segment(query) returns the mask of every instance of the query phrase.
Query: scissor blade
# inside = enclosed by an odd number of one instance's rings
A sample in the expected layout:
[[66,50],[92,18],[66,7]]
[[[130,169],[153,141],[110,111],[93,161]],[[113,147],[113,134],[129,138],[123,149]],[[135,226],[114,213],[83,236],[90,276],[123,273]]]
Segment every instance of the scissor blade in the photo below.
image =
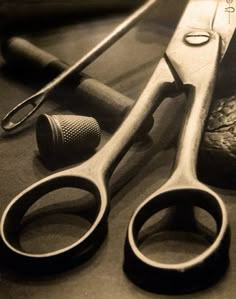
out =
[[[166,61],[176,82],[176,83],[180,82],[183,84],[177,84],[180,89],[185,84],[191,84],[197,77],[201,69],[204,69],[213,62],[213,53],[216,49],[218,58],[223,58],[235,31],[235,19],[222,30],[222,21],[219,20],[222,18],[222,8],[224,8],[224,0],[190,0],[188,3],[179,23],[166,51]],[[217,40],[219,41],[207,47],[199,47],[197,46],[207,44],[211,35],[215,42]],[[216,34],[212,34],[214,30]]]
[[211,30],[215,15],[218,10],[218,5],[219,1],[217,0],[190,0],[188,3],[180,21],[178,25],[178,28],[188,28],[192,29]]
[[[186,28],[200,30],[212,30],[220,34],[222,40],[221,55],[221,59],[223,58],[226,52],[230,42],[234,34],[236,25],[236,10],[233,14],[234,6],[233,8],[234,2],[228,4],[226,0],[190,0],[186,8],[178,25],[178,28]],[[231,6],[231,10],[227,8]]]
[[221,37],[222,41],[221,54],[221,59],[223,58],[229,46],[231,40],[236,38],[235,37],[236,33],[235,34],[236,24],[236,9],[235,12],[236,6],[236,2],[234,5],[234,2],[227,4],[226,0],[220,0],[219,3],[214,20],[213,25],[213,30],[219,33]]

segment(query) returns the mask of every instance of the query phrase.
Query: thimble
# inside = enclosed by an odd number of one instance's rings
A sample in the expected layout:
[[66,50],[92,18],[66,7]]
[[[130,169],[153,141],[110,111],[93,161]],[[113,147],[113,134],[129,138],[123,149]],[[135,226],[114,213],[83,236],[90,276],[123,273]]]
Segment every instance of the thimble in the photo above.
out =
[[36,125],[36,136],[38,148],[41,156],[47,159],[52,158],[53,160],[59,158],[63,158],[68,159],[71,155],[82,154],[86,154],[93,151],[99,144],[101,136],[101,133],[99,125],[95,118],[75,115],[51,115],[43,114],[38,117]]

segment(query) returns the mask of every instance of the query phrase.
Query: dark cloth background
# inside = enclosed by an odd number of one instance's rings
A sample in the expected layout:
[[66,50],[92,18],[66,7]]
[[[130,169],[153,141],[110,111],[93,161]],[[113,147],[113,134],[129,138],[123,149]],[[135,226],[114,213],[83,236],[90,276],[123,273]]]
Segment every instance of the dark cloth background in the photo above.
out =
[[[146,292],[132,284],[126,277],[122,269],[124,240],[129,219],[137,206],[149,195],[162,185],[170,173],[175,154],[176,142],[185,105],[182,97],[173,100],[168,98],[155,113],[155,123],[147,140],[133,146],[120,165],[114,175],[112,181],[123,185],[113,198],[109,222],[109,232],[106,240],[95,256],[85,263],[62,273],[40,277],[31,277],[2,270],[0,274],[0,298],[49,298],[101,298],[126,299],[167,298],[167,296]],[[165,50],[183,6],[181,1],[166,1],[160,10],[155,10],[143,21],[90,66],[86,69],[86,73],[132,98],[137,99]],[[8,136],[1,130],[0,139],[0,207],[1,214],[12,198],[25,188],[36,181],[62,168],[48,169],[39,157],[35,137],[35,116],[21,133]],[[115,27],[125,16],[114,16],[79,21],[78,22],[21,34],[42,48],[51,52],[71,64],[93,47]],[[77,218],[60,213],[60,215],[43,216],[27,223],[23,229],[21,241],[24,247],[31,251],[38,250],[45,251],[68,244],[78,238],[80,223]],[[231,263],[227,272],[219,282],[208,289],[192,294],[173,298],[234,298],[236,273],[235,204],[235,191],[213,187],[222,197],[227,207],[232,230],[232,242],[230,254]],[[2,117],[20,101],[33,93],[40,86],[40,82],[34,79],[37,74],[25,74],[24,69],[9,72],[1,57],[0,82],[0,116]],[[80,192],[72,190],[66,190],[48,197],[36,204],[37,208],[50,211],[57,208],[70,207],[75,210],[79,205]],[[41,108],[40,113],[57,114],[74,113],[69,108],[70,96],[63,98],[63,106],[57,99],[51,99]],[[187,259],[193,253],[190,245],[182,253]],[[110,133],[103,131],[102,144],[110,137]],[[173,245],[171,254],[175,256],[178,249]],[[164,252],[163,246],[153,248]]]

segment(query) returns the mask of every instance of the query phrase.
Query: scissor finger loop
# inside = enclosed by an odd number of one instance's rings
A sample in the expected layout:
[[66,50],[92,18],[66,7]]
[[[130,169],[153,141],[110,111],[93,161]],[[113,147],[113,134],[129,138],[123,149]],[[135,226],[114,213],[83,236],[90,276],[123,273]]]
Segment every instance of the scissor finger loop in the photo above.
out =
[[[34,268],[38,273],[42,272],[49,271],[48,266],[59,267],[66,263],[72,263],[76,258],[76,262],[81,261],[92,251],[98,247],[106,234],[107,228],[108,204],[108,195],[102,179],[96,171],[91,174],[89,164],[87,168],[77,167],[54,174],[32,185],[22,192],[12,200],[4,212],[2,219],[1,236],[2,240],[1,249],[3,254],[5,252],[13,265],[21,266],[25,266],[25,270],[32,271]],[[94,207],[94,215],[88,230],[84,235],[71,245],[57,250],[45,253],[33,253],[26,251],[20,246],[19,239],[19,231],[25,214],[34,203],[46,194],[66,187],[72,187],[88,191],[92,195],[95,202]]]
[[[180,293],[193,291],[207,286],[219,278],[228,266],[229,256],[230,233],[228,224],[227,213],[224,204],[217,194],[204,186],[200,188],[189,186],[182,186],[178,185],[161,189],[152,195],[136,209],[129,224],[125,248],[125,253],[124,268],[129,278],[141,287],[155,292],[172,293]],[[172,260],[168,263],[152,259],[146,256],[140,246],[140,234],[145,224],[155,214],[166,209],[184,207],[182,212],[178,210],[179,216],[172,220],[172,229],[184,231],[192,231],[196,234],[207,239],[208,243],[208,247],[197,256],[184,262],[171,262]],[[210,236],[204,236],[202,232],[194,228],[197,228],[191,224],[197,221],[193,219],[194,214],[190,210],[196,207],[205,211],[214,219],[216,226],[216,231]],[[163,226],[162,232],[168,231],[168,227]],[[190,212],[190,216],[185,214]],[[188,220],[191,216],[191,221]]]

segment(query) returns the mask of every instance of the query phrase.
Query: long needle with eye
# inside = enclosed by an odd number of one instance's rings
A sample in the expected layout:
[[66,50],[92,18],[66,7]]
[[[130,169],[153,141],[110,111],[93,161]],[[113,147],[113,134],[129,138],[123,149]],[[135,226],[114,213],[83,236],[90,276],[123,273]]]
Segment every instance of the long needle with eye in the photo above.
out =
[[[104,39],[97,45],[85,55],[70,67],[37,92],[23,101],[12,109],[3,119],[1,123],[2,128],[6,131],[10,131],[18,127],[32,115],[44,102],[47,98],[51,91],[62,82],[66,78],[75,72],[80,72],[95,60],[117,41],[135,25],[153,6],[156,2],[156,0],[148,0],[139,8],[117,27]],[[16,114],[28,105],[32,105],[33,107],[15,122],[12,119]]]

